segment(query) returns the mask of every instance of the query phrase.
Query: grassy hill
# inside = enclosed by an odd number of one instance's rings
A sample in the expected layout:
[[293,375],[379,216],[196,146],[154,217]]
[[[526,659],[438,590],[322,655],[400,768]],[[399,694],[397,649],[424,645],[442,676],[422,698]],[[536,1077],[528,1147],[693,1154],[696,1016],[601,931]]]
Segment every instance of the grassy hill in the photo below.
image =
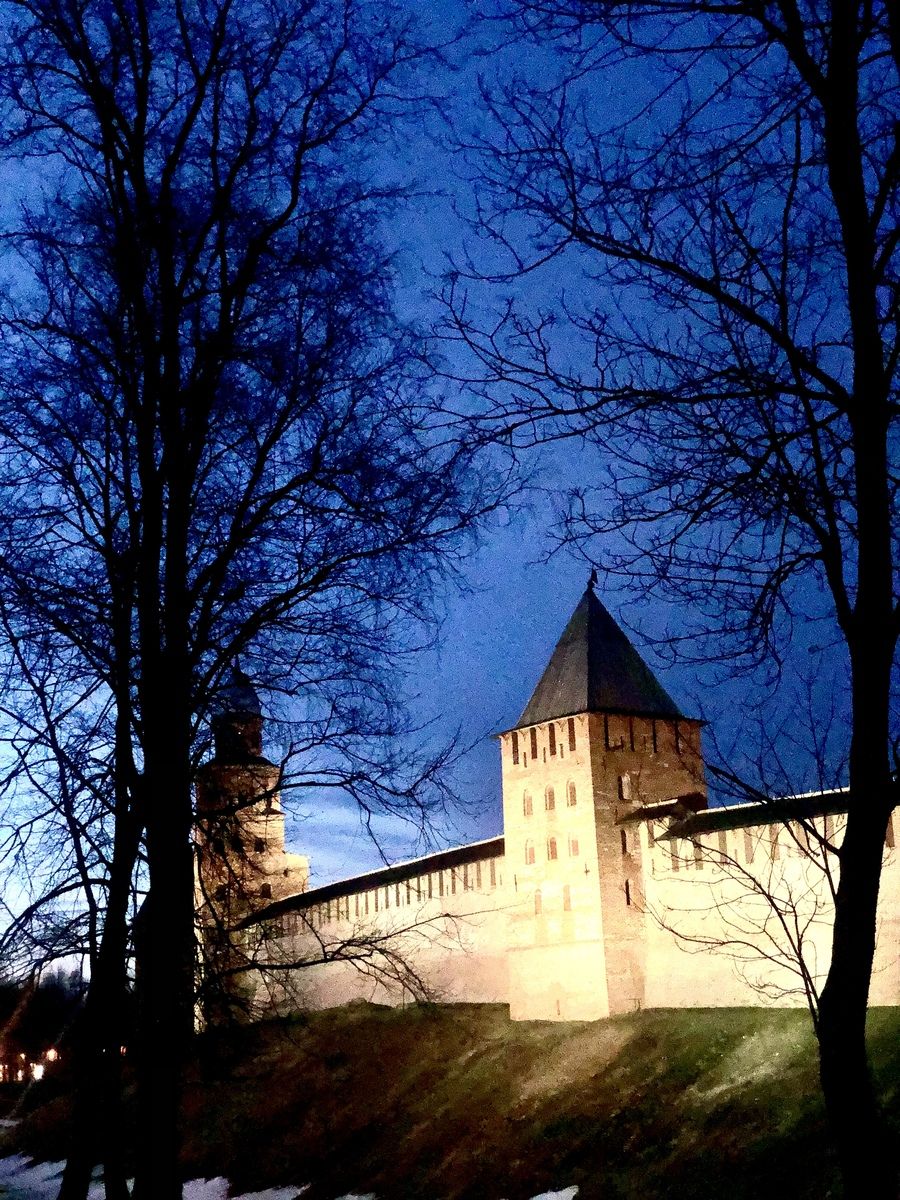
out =
[[[665,1197],[687,1200],[838,1196],[832,1161],[823,1148],[823,1114],[817,1088],[815,1047],[804,1012],[745,1010],[652,1011],[599,1023],[510,1023],[503,1008],[491,1006],[415,1007],[400,1010],[356,1005],[298,1020],[206,1035],[200,1039],[186,1098],[186,1177],[224,1174],[242,1188],[310,1182],[309,1200],[328,1200],[349,1191],[378,1193],[379,1200],[518,1200],[548,1188],[579,1184],[579,1200],[632,1200]],[[900,1124],[900,1009],[872,1012],[870,1034],[880,1087],[892,1123]],[[17,1147],[49,1158],[61,1154],[67,1099],[51,1087],[33,1095],[34,1108],[16,1135]]]

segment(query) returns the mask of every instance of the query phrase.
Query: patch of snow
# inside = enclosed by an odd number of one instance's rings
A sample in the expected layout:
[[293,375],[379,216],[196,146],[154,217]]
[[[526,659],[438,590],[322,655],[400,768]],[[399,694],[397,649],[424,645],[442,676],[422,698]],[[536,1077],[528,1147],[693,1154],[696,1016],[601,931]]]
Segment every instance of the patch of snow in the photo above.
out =
[[546,1192],[532,1198],[532,1200],[574,1200],[578,1192],[578,1186],[571,1186],[558,1191]]
[[[0,1190],[5,1200],[56,1200],[65,1162],[34,1163],[23,1154],[0,1158]],[[231,1196],[228,1182],[223,1176],[208,1180],[195,1180],[185,1183],[183,1193],[184,1200],[297,1200],[309,1185],[271,1188],[238,1196]],[[87,1200],[105,1200],[102,1180],[98,1177],[91,1185]]]

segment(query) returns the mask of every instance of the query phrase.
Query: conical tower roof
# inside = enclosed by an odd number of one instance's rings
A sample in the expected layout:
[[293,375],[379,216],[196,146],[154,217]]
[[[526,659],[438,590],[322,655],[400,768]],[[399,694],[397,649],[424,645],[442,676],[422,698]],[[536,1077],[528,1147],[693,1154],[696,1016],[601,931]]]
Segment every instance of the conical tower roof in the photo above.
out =
[[679,719],[683,715],[595,594],[591,582],[582,597],[562,635],[518,723],[518,728],[584,712],[611,712]]

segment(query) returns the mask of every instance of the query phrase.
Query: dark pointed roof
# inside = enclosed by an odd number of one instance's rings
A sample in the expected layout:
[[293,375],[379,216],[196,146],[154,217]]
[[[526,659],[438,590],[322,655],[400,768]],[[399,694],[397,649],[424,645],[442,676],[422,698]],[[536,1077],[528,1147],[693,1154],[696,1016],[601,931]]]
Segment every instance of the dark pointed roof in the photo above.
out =
[[562,635],[518,723],[519,727],[585,712],[612,712],[681,719],[683,714],[649,669],[624,633],[593,592],[593,577]]
[[240,669],[236,661],[233,666],[228,680],[220,693],[219,702],[219,711],[223,714],[233,714],[262,715],[261,702],[249,676]]

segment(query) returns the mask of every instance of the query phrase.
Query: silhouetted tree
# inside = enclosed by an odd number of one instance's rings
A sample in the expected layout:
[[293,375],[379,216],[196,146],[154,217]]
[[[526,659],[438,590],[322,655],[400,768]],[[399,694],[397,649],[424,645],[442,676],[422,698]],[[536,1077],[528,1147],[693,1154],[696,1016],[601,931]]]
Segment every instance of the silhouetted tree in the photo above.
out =
[[[2,313],[3,586],[10,627],[19,640],[50,638],[76,657],[72,678],[97,679],[110,706],[109,866],[101,933],[86,1009],[95,1061],[111,1063],[117,1011],[127,985],[129,901],[143,854],[149,886],[140,921],[136,1197],[166,1200],[180,1195],[177,1118],[180,1068],[193,1022],[192,784],[206,715],[233,657],[257,655],[272,689],[300,694],[303,722],[329,740],[393,731],[387,656],[427,604],[430,577],[497,496],[472,474],[470,453],[438,436],[412,341],[391,317],[389,266],[373,232],[390,191],[373,183],[368,151],[389,134],[419,52],[404,17],[390,6],[319,0],[307,3],[99,4],[77,0],[6,4],[0,85],[6,106],[5,153],[25,161],[23,208],[6,236],[18,282]],[[72,1155],[62,1190],[67,1200],[86,1191],[91,1151]],[[124,1196],[123,1168],[107,1145],[107,1196]]]
[[[517,446],[566,437],[584,439],[602,450],[597,485],[576,489],[564,532],[615,571],[636,570],[693,608],[727,652],[757,659],[772,651],[795,612],[837,631],[833,654],[845,655],[853,722],[849,750],[850,811],[840,856],[831,968],[818,1005],[821,1079],[848,1195],[895,1195],[894,1170],[873,1096],[865,1050],[865,1026],[885,825],[895,799],[889,712],[898,627],[897,550],[898,218],[900,214],[900,22],[897,5],[738,0],[526,0],[501,6],[521,50],[504,84],[484,91],[490,125],[471,137],[481,227],[490,239],[471,268],[452,279],[446,295],[457,373],[487,401],[479,415],[485,437],[501,435]],[[504,306],[487,316],[464,275],[508,284]],[[530,311],[512,282],[527,275],[546,300]],[[566,265],[570,271],[565,297],[553,296]]]

